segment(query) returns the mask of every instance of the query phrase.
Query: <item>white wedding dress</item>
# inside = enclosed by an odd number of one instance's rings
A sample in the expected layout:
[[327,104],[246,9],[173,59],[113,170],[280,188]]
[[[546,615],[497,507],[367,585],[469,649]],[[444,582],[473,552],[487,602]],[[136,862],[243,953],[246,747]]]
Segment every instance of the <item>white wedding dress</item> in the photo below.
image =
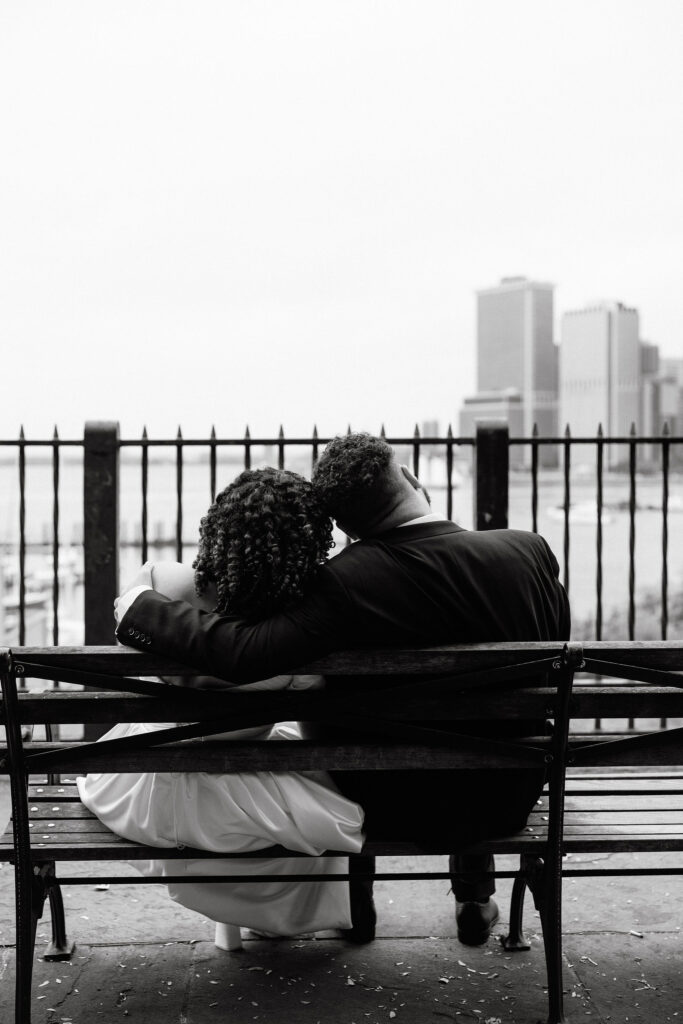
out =
[[[250,874],[260,872],[280,875],[277,881],[246,883],[201,882],[167,883],[173,900],[218,922],[286,936],[304,932],[351,927],[348,883],[331,881],[288,881],[288,874],[333,874],[347,871],[347,857],[321,857],[326,850],[359,853],[363,842],[363,811],[359,805],[340,794],[327,772],[159,773],[118,773],[90,774],[77,780],[82,802],[114,832],[130,840],[164,848],[192,847],[220,853],[246,853],[278,845],[311,855],[305,858],[211,859],[165,859],[134,863],[145,874],[183,875]],[[221,737],[297,740],[302,737],[298,722],[279,722],[268,729],[221,733]],[[324,684],[321,677],[287,675],[249,684],[239,689],[307,688]],[[170,723],[116,725],[102,740],[167,728]]]

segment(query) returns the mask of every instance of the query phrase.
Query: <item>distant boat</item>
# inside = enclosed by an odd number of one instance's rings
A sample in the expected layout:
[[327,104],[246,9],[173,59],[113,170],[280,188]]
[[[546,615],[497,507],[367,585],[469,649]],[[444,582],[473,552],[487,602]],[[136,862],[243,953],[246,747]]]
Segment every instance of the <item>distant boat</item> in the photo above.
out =
[[[598,519],[598,513],[596,504],[588,501],[574,504],[570,506],[568,518],[570,524],[583,525],[597,525]],[[546,509],[549,518],[560,521],[564,521],[565,517],[565,510],[563,506],[551,506]],[[603,508],[601,515],[601,520],[603,526],[614,522],[615,517]]]

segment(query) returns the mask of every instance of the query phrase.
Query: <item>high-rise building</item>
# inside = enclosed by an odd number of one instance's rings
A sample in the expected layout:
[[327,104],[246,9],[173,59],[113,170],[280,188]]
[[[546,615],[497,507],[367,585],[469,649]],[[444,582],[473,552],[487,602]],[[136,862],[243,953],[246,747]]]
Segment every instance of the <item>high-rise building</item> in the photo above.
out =
[[[466,397],[460,412],[460,433],[463,437],[476,435],[477,422],[504,421],[508,425],[510,436],[523,436],[524,430],[522,401],[519,391],[513,388],[481,393]],[[523,465],[524,461],[521,451],[512,451],[511,456],[511,464],[515,467]]]
[[641,354],[638,311],[617,302],[600,302],[583,309],[565,313],[562,318],[560,356],[560,416],[562,426],[569,424],[572,434],[594,435],[600,422],[605,433],[612,435],[628,435],[632,422],[639,426],[640,414]]
[[666,422],[671,434],[680,436],[683,431],[683,359],[669,357],[665,357],[660,360],[660,410],[661,426]]
[[[645,436],[658,436],[661,432],[661,394],[660,355],[658,346],[641,340],[640,345],[640,367],[641,373],[640,396],[640,413],[639,430]],[[653,444],[645,444],[638,447],[638,453],[642,462],[649,463],[656,463],[659,458],[659,447]]]
[[[507,422],[511,436],[531,437],[535,425],[542,436],[555,436],[557,429],[558,357],[553,340],[553,285],[520,277],[505,277],[498,285],[477,291],[477,394],[466,398],[460,414],[460,434],[467,437],[475,433],[477,421],[494,419]],[[510,452],[511,466],[528,465],[531,459],[531,447],[513,447]],[[539,455],[542,465],[555,465],[557,460],[556,446],[541,446]]]
[[521,397],[522,428],[523,434],[530,437],[535,423],[541,435],[553,436],[557,429],[557,413],[558,371],[557,350],[553,340],[553,285],[520,277],[506,277],[496,286],[477,291],[477,345],[478,367],[477,389],[481,393],[516,389]]
[[[594,436],[600,423],[605,434],[612,436],[628,436],[632,424],[641,429],[642,410],[641,403],[642,360],[638,311],[619,302],[600,301],[583,309],[565,313],[562,319],[560,354],[560,422],[563,429],[566,423],[574,436]],[[609,464],[613,465],[624,456],[615,447],[609,454]]]

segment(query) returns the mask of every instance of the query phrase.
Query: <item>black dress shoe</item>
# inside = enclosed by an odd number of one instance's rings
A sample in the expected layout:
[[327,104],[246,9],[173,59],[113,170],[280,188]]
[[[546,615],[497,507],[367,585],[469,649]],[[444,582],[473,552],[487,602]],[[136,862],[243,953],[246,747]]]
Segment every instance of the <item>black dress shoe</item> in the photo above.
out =
[[497,903],[491,898],[483,903],[477,901],[457,902],[455,915],[457,928],[457,938],[465,945],[476,946],[484,944],[488,940],[491,931],[499,919],[499,909]]

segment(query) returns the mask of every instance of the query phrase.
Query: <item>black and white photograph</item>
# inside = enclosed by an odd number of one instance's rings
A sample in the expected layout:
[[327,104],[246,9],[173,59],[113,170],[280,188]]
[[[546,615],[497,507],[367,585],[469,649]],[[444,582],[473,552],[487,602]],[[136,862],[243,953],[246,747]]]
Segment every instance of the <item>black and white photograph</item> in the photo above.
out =
[[6,1024],[443,1024],[674,1024],[683,1009],[683,467],[683,5],[670,0],[89,0],[3,0],[0,26],[0,1022]]

